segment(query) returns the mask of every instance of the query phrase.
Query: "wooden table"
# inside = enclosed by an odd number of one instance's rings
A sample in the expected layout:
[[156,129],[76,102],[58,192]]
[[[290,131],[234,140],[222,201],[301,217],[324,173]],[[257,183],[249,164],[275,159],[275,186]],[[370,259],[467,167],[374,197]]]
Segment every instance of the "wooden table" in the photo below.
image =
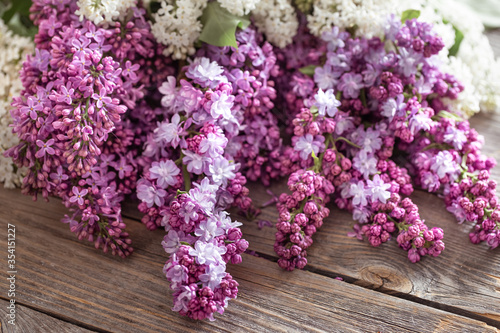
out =
[[[263,332],[279,331],[388,332],[497,332],[500,327],[500,249],[489,251],[486,245],[474,245],[469,242],[468,233],[470,226],[457,224],[453,216],[446,211],[443,201],[433,195],[416,190],[412,197],[419,206],[421,215],[432,226],[442,227],[445,231],[446,250],[437,258],[426,258],[415,265],[408,262],[405,251],[400,250],[393,241],[376,248],[347,236],[353,223],[349,213],[333,209],[330,217],[315,237],[315,242],[309,251],[309,263],[305,271],[285,272],[278,268],[273,250],[274,228],[259,229],[256,222],[245,222],[243,228],[245,237],[258,256],[244,255],[242,265],[229,265],[229,271],[240,284],[238,300],[231,301],[226,313],[214,322],[197,322],[180,316],[170,310],[172,302],[168,284],[162,273],[163,264],[167,257],[160,244],[164,231],[149,232],[139,221],[140,215],[131,206],[125,210],[125,221],[134,242],[135,253],[129,258],[123,259],[95,250],[91,244],[78,241],[60,220],[65,211],[59,200],[33,202],[31,198],[22,196],[19,191],[0,188],[0,266],[2,270],[0,282],[0,308],[1,332],[133,332],[240,331]],[[16,327],[7,324],[9,282],[5,277],[7,269],[7,227],[9,223],[16,225]],[[485,152],[500,161],[500,115],[482,114],[474,117],[471,123],[486,139]],[[251,184],[252,196],[257,205],[270,198],[258,184]],[[262,211],[262,219],[276,220],[276,211],[273,206]],[[500,30],[489,34],[499,56],[500,52]],[[493,178],[500,182],[500,165],[493,170]],[[273,191],[280,193],[285,187],[283,183],[273,185]]]

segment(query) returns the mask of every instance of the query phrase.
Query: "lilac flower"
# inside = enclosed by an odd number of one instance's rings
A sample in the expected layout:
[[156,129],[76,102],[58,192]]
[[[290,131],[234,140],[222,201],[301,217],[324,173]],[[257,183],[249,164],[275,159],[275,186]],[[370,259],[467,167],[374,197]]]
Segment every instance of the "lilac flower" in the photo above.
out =
[[394,41],[396,37],[396,36],[399,31],[401,27],[401,19],[395,15],[391,14],[386,21],[384,28],[385,34],[387,39],[390,40]]
[[391,184],[385,182],[381,179],[379,174],[375,174],[372,180],[367,179],[367,188],[370,192],[371,197],[371,201],[374,202],[378,201],[385,204],[389,198],[390,198],[391,194],[389,190],[391,188]]
[[332,67],[328,65],[322,67],[320,66],[315,68],[314,80],[321,91],[321,89],[326,90],[333,89],[336,85],[338,81],[339,73],[334,71]]
[[217,220],[212,217],[211,217],[201,222],[200,222],[199,226],[195,229],[195,235],[199,237],[202,241],[203,240],[207,242],[211,241],[214,238],[225,234],[225,231],[217,225]]
[[99,108],[103,108],[104,105],[110,104],[112,103],[112,99],[108,96],[105,88],[101,88],[99,92],[99,94],[94,93],[93,95],[92,93],[92,98],[97,101],[95,105]]
[[401,112],[405,110],[406,106],[406,103],[404,103],[404,95],[400,94],[395,98],[397,99],[392,98],[388,98],[384,103],[382,106],[382,110],[381,114],[391,120],[395,115],[400,115]]
[[206,163],[207,163],[212,160],[211,159],[188,150],[182,150],[183,154],[185,155],[182,160],[183,162],[186,166],[188,171],[195,174],[200,175],[202,174],[204,169],[205,169]]
[[317,156],[320,150],[324,145],[324,136],[318,136],[314,137],[309,133],[299,138],[294,147],[294,150],[298,151],[301,159],[306,160],[311,157],[313,152]]
[[84,204],[84,197],[88,194],[88,190],[87,189],[83,189],[80,191],[79,191],[77,186],[73,186],[72,191],[74,195],[70,197],[69,201],[73,203],[77,202],[77,204],[81,206],[82,205]]
[[37,146],[41,148],[36,152],[35,156],[38,158],[40,158],[44,157],[46,153],[50,155],[54,155],[56,153],[55,152],[54,148],[50,147],[55,143],[55,140],[54,139],[50,139],[46,142],[41,141],[43,140],[37,140],[36,143]]
[[447,210],[453,214],[454,214],[457,219],[459,224],[460,224],[467,220],[467,215],[463,208],[458,204],[459,203],[454,202],[449,206],[448,205]]
[[137,64],[132,65],[132,64],[128,59],[125,64],[125,68],[123,72],[123,76],[128,77],[132,80],[134,81],[137,80],[137,74],[134,72],[137,71],[140,67],[140,65],[136,63]]
[[432,160],[431,166],[431,170],[435,172],[440,179],[447,175],[452,178],[456,177],[459,171],[459,167],[455,162],[453,156],[450,152],[445,150],[446,151],[440,151]]
[[[172,288],[176,288],[187,282],[188,276],[188,271],[186,267],[180,264],[175,260],[169,260],[165,266],[164,270],[166,277],[170,280],[172,284]],[[172,258],[173,259],[176,257]]]
[[355,134],[359,135],[355,138],[355,142],[363,148],[361,149],[369,153],[372,153],[378,150],[382,147],[382,140],[380,136],[380,132],[377,130],[370,127],[365,131],[363,130],[363,126],[359,126]]
[[431,119],[426,115],[420,112],[412,116],[409,122],[409,127],[410,129],[414,134],[421,130],[425,131],[429,131],[432,123],[432,119]]
[[426,189],[430,192],[435,192],[440,189],[441,184],[439,178],[435,173],[429,172],[424,172],[422,175],[420,180],[422,185],[422,188]]
[[62,183],[61,182],[68,179],[69,177],[68,175],[63,172],[63,170],[62,166],[58,166],[58,167],[55,173],[51,173],[49,177],[58,183]]
[[467,137],[463,131],[459,129],[454,126],[449,126],[446,131],[445,135],[444,136],[444,141],[448,143],[452,144],[455,149],[460,150],[464,147],[463,146],[467,141]]
[[127,164],[127,160],[125,157],[121,157],[119,163],[116,163],[113,165],[116,170],[118,171],[119,177],[120,179],[124,179],[126,174],[132,172],[134,168],[130,165]]
[[224,230],[228,230],[232,228],[237,228],[243,225],[241,222],[236,221],[232,221],[229,215],[226,211],[219,211],[214,214],[214,218],[216,218],[219,222],[220,227],[224,229]]
[[177,147],[180,141],[180,135],[182,131],[180,124],[180,117],[177,113],[172,116],[170,123],[167,121],[160,123],[158,127],[154,130],[155,136],[156,141],[162,144],[170,144],[173,148]]
[[348,98],[353,98],[351,99],[358,98],[360,89],[364,88],[363,82],[363,78],[360,74],[344,73],[340,79],[338,86],[338,89],[343,92],[343,97]]
[[423,57],[422,53],[415,53],[412,49],[408,50],[407,48],[401,47],[399,50],[400,57],[399,62],[399,66],[400,66],[404,76],[408,77],[416,73],[418,64],[422,61]]
[[200,275],[200,281],[204,284],[202,285],[207,286],[213,290],[219,286],[222,280],[226,275],[226,269],[225,265],[208,265],[205,273]]
[[163,107],[170,108],[174,105],[175,98],[177,94],[176,80],[174,76],[168,76],[167,81],[163,82],[162,84],[158,89],[159,91],[163,96],[161,100],[161,103]]
[[318,114],[324,117],[326,112],[329,116],[333,118],[338,111],[337,107],[338,107],[342,104],[337,100],[334,94],[333,89],[329,89],[325,92],[320,88],[317,93],[314,97],[316,101],[314,105],[318,107]]
[[168,231],[168,232],[164,237],[164,238],[161,244],[166,252],[170,254],[175,253],[180,246],[181,246],[181,242],[188,242],[188,244],[192,237],[188,237],[183,231],[177,231],[172,229]]
[[37,120],[38,116],[37,111],[41,111],[43,110],[43,106],[42,105],[38,103],[36,99],[30,96],[27,101],[27,106],[25,106],[21,108],[21,112],[25,114],[29,114],[30,118],[34,120]]
[[326,42],[327,42],[327,47],[329,51],[334,51],[338,48],[343,48],[345,45],[343,38],[343,33],[341,33],[338,27],[334,25],[333,29],[325,31],[321,36],[321,39]]
[[153,162],[151,167],[149,170],[151,179],[157,179],[157,184],[162,188],[167,188],[168,186],[172,186],[176,184],[177,180],[176,176],[180,173],[180,170],[172,160]]
[[209,133],[206,138],[205,138],[200,142],[199,149],[200,153],[205,154],[203,153],[208,153],[209,157],[216,158],[223,154],[223,153],[228,141],[226,137],[222,135],[218,135],[214,133]]
[[350,237],[356,238],[359,240],[363,240],[363,236],[364,234],[359,224],[355,224],[353,227],[354,230],[350,232],[347,233],[347,236]]
[[373,212],[365,207],[354,207],[353,210],[353,218],[354,220],[359,222],[360,223],[366,223],[369,221],[369,217],[370,217],[372,213]]
[[221,82],[227,82],[226,77],[222,75],[224,71],[222,67],[217,64],[217,62],[213,61],[205,57],[194,58],[196,59],[188,66],[188,70],[186,72],[186,76],[194,81],[204,87],[214,88]]
[[[69,105],[71,105],[74,92],[74,89],[72,88],[68,89],[66,86],[62,85],[61,86],[61,94],[56,98],[57,102],[64,102]],[[70,86],[69,82],[68,84],[68,88]]]
[[164,198],[168,192],[160,188],[156,188],[147,180],[142,179],[138,182],[137,189],[137,195],[138,199],[147,204],[148,209],[154,204],[160,208],[164,203]]
[[212,96],[212,104],[210,110],[210,114],[214,119],[218,119],[221,115],[225,119],[229,119],[233,118],[231,111],[233,107],[234,103],[234,95],[228,95],[226,91],[222,91],[221,93],[214,93]]
[[355,205],[366,206],[368,203],[367,199],[369,196],[369,192],[365,187],[365,185],[363,181],[358,181],[357,183],[353,182],[349,185],[349,189],[348,193],[349,197],[352,197],[352,204]]
[[353,166],[362,174],[365,179],[368,179],[369,175],[377,173],[377,158],[372,154],[368,155],[368,152],[365,150],[360,150],[356,155],[353,160]]
[[250,90],[251,86],[250,84],[256,80],[255,76],[250,75],[249,71],[243,71],[239,69],[235,69],[231,71],[231,75],[233,76],[233,81],[237,86],[245,91],[246,91]]
[[178,293],[174,294],[174,302],[173,306],[172,311],[174,311],[181,312],[179,311],[187,312],[188,310],[188,305],[190,301],[196,297],[196,292],[186,285],[182,285],[179,290]]
[[225,246],[219,246],[211,242],[209,243],[205,242],[201,240],[195,242],[194,248],[189,248],[189,255],[196,257],[196,262],[201,265],[206,264],[213,265],[223,264],[224,262],[221,255],[225,254],[227,250]]
[[218,185],[222,184],[226,187],[228,179],[233,179],[235,176],[235,172],[239,165],[237,164],[231,163],[226,159],[222,157],[218,157],[220,158],[215,158],[208,168],[207,173],[211,178],[214,183]]
[[[214,184],[209,190],[204,190],[204,186],[199,186],[196,182],[195,184],[195,188],[192,188],[189,192],[189,198],[194,202],[196,202],[199,207],[204,210],[204,213],[211,214],[215,206],[216,202],[216,193],[218,186]],[[208,178],[203,178],[205,179],[209,182]]]

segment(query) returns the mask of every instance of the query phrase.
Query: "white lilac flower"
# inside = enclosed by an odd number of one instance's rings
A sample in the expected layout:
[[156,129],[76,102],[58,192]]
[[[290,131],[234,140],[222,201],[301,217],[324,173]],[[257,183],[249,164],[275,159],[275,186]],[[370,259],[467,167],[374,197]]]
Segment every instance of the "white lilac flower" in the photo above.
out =
[[152,33],[158,42],[166,46],[164,50],[165,56],[172,56],[173,59],[185,59],[187,55],[191,55],[195,53],[194,43],[199,37],[202,27],[200,20],[199,20],[208,1],[206,0],[162,0],[158,11],[152,15],[153,21],[151,28]]
[[444,136],[444,141],[453,145],[454,149],[461,150],[463,146],[467,141],[467,137],[463,131],[459,129],[458,129],[454,126],[449,126],[446,131],[446,132]]
[[201,141],[199,146],[199,150],[202,154],[207,153],[211,157],[215,159],[222,155],[225,147],[228,141],[226,137],[222,135],[218,135],[214,133],[209,133],[206,138]]
[[182,131],[179,125],[180,121],[180,117],[177,113],[172,116],[171,122],[166,121],[159,124],[159,125],[154,131],[155,139],[158,143],[165,144],[170,144],[174,149],[179,145],[180,139],[179,133]]
[[138,199],[147,204],[147,207],[150,208],[155,204],[156,206],[161,207],[164,203],[164,198],[166,195],[166,191],[162,189],[155,188],[148,180],[140,179],[137,185],[137,195]]
[[256,4],[256,8],[252,11],[252,15],[255,24],[260,31],[265,34],[268,41],[280,48],[283,48],[292,42],[294,36],[296,35],[299,25],[295,10],[290,0],[262,0]]
[[306,160],[311,157],[313,152],[317,156],[323,146],[324,137],[317,135],[316,139],[320,141],[315,141],[315,137],[309,133],[304,136],[300,137],[295,144],[294,149],[299,152],[301,159]]
[[199,276],[200,280],[203,284],[203,286],[207,286],[213,290],[215,290],[220,284],[222,280],[226,275],[226,269],[225,265],[208,265],[205,273]]
[[221,6],[222,7],[226,9],[231,13],[238,16],[243,16],[248,14],[253,10],[257,7],[255,6],[262,0],[217,0]]
[[385,183],[381,178],[379,174],[375,174],[372,180],[367,180],[367,188],[370,192],[371,197],[371,201],[374,202],[378,201],[385,204],[389,198],[390,198],[391,194],[389,190],[391,186],[389,183]]
[[23,60],[34,51],[34,46],[33,41],[28,38],[14,35],[7,27],[1,19],[0,22],[0,122],[0,181],[7,188],[12,188],[21,185],[22,179],[26,171],[26,168],[15,169],[11,159],[3,156],[5,149],[15,146],[19,143],[19,139],[12,131],[10,124],[13,122],[10,114],[12,96],[19,96],[23,87],[19,74],[23,64]]
[[368,154],[366,150],[360,150],[353,159],[353,165],[363,176],[366,180],[370,175],[377,173],[377,158],[372,154]]
[[382,37],[387,16],[393,11],[398,1],[394,0],[317,0],[313,2],[313,10],[312,14],[307,16],[308,27],[313,34],[319,37],[324,31],[331,31],[334,26],[338,27],[343,31],[347,29],[356,28],[355,31],[356,36],[363,36],[369,38],[376,36]]
[[212,184],[208,178],[204,178],[201,182],[197,183],[194,183],[194,187],[198,189],[200,192],[209,193],[215,194],[219,188],[219,186]]
[[128,8],[137,6],[136,0],[78,0],[77,3],[78,8],[74,13],[79,16],[80,22],[85,18],[91,21],[97,25],[101,23],[110,23],[124,15]]
[[440,179],[448,175],[453,180],[458,174],[459,168],[457,164],[454,160],[453,155],[448,151],[441,151],[432,159],[431,166],[431,170],[437,174]]
[[235,172],[239,166],[239,164],[231,163],[226,159],[222,157],[220,157],[213,160],[206,171],[207,175],[209,175],[214,183],[218,185],[222,185],[226,186],[228,180],[235,178]]
[[189,255],[196,257],[196,262],[201,265],[206,264],[210,265],[211,263],[216,265],[224,263],[222,256],[227,250],[225,246],[220,247],[216,244],[212,243],[213,242],[208,243],[201,240],[195,242],[194,248],[189,248]]
[[320,88],[314,96],[315,100],[316,101],[314,105],[318,107],[318,111],[319,115],[324,116],[327,114],[331,117],[334,117],[338,110],[337,108],[342,104],[336,98],[334,94],[333,89],[329,89],[325,92]]
[[349,197],[352,197],[352,204],[356,206],[365,206],[368,204],[369,192],[365,187],[365,185],[363,181],[358,181],[357,183],[355,182],[350,183],[348,194],[349,192]]
[[151,167],[149,170],[151,179],[156,179],[157,185],[163,188],[177,184],[177,176],[180,172],[180,170],[172,160],[153,162]]

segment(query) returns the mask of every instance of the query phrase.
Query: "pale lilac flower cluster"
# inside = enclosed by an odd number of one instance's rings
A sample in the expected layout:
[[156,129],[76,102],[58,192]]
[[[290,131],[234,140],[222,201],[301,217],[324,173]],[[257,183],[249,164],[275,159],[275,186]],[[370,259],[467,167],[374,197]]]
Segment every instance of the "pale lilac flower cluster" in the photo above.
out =
[[[163,76],[173,72],[169,60],[161,57],[161,48],[155,43],[143,8],[130,8],[127,13],[127,22],[118,22],[107,28],[98,27],[88,20],[81,21],[73,14],[76,7],[76,1],[65,0],[56,5],[47,0],[38,0],[33,3],[31,17],[39,29],[35,39],[37,51],[25,61],[20,75],[24,88],[21,96],[14,97],[12,116],[14,121],[14,130],[21,142],[7,151],[17,165],[28,167],[28,173],[23,182],[23,192],[36,196],[40,193],[45,198],[52,194],[61,197],[65,205],[74,212],[62,219],[80,238],[94,242],[96,247],[124,256],[131,253],[130,241],[121,217],[121,202],[125,195],[132,193],[141,167],[137,162],[140,151],[140,117],[136,117],[134,108],[146,98],[147,87]],[[156,64],[160,64],[163,74],[153,74],[152,67]]]
[[248,214],[255,213],[245,185],[246,179],[238,170],[240,165],[233,160],[228,152],[228,142],[240,133],[243,109],[236,100],[232,85],[220,64],[205,57],[196,57],[181,71],[185,78],[178,80],[171,75],[160,87],[162,111],[157,125],[147,138],[144,154],[147,165],[143,174],[137,185],[137,196],[140,201],[139,210],[144,214],[142,221],[150,230],[162,226],[168,232],[162,244],[170,257],[163,269],[173,291],[174,303],[173,310],[195,319],[213,319],[214,312],[223,313],[229,299],[236,298],[238,284],[226,271],[226,263],[238,264],[242,261],[241,254],[248,248],[248,243],[242,237],[238,222],[232,222],[225,209],[235,205]]

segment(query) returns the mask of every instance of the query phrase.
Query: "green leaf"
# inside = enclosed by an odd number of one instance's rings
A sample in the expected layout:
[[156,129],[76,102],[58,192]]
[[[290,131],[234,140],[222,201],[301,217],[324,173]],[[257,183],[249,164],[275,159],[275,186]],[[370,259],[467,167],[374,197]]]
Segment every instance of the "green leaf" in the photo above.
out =
[[449,56],[456,56],[459,50],[460,45],[464,37],[464,34],[458,29],[453,25],[453,29],[455,30],[455,40],[454,44],[449,50]]
[[420,12],[419,10],[409,9],[402,13],[401,22],[404,23],[408,20],[417,18],[420,16]]
[[304,67],[303,67],[299,69],[299,73],[300,72],[311,77],[313,77],[315,72],[315,69],[319,66],[315,65],[309,65]]
[[2,19],[7,25],[13,17],[17,14],[21,15],[22,16],[29,16],[29,10],[32,4],[31,0],[18,0],[13,3],[11,3],[9,7],[3,12],[2,17]]
[[228,46],[237,47],[235,34],[237,28],[244,29],[250,25],[250,20],[246,17],[240,17],[232,14],[220,6],[219,1],[209,2],[200,19],[203,27],[199,40],[215,46]]
[[463,119],[457,115],[444,110],[442,110],[435,116],[438,117],[452,119],[459,122],[463,121]]

